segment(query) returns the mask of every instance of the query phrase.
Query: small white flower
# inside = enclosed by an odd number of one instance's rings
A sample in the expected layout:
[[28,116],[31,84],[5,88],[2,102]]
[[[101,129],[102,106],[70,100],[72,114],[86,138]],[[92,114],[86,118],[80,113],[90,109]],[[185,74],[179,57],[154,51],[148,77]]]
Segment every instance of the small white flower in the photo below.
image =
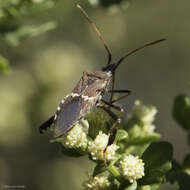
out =
[[88,144],[88,149],[91,155],[93,160],[105,160],[103,159],[109,160],[113,160],[115,155],[115,151],[119,148],[117,145],[113,144],[108,146],[104,154],[104,151],[108,143],[109,136],[104,133],[101,130],[98,135],[96,137],[94,141],[90,141]]
[[110,186],[110,183],[107,176],[103,174],[99,175],[94,177],[89,175],[89,177],[88,175],[89,179],[83,182],[83,184],[84,190],[98,190],[105,189]]
[[148,106],[142,105],[142,102],[138,100],[136,101],[135,102],[135,106],[134,106],[132,115],[134,115],[140,119],[144,125],[150,125],[154,120],[156,113],[157,115],[157,111],[156,107],[152,106]]
[[98,135],[96,137],[94,141],[90,141],[88,144],[88,146],[89,144],[88,149],[91,155],[93,160],[103,160],[104,157],[103,152],[106,147],[108,143],[109,136],[105,134],[101,131],[100,131]]
[[105,156],[106,160],[113,160],[115,157],[115,153],[118,148],[119,150],[119,146],[115,145],[117,144],[111,144],[113,145],[109,145],[107,148],[105,152]]
[[142,160],[143,159],[139,159],[138,156],[129,155],[125,155],[121,161],[120,162],[120,166],[121,172],[125,178],[129,180],[131,184],[132,183],[135,182],[133,181],[141,178],[144,176],[144,164]]
[[[65,148],[86,148],[87,146],[88,140],[87,138],[88,126],[86,122],[88,121],[83,120],[81,121],[74,126],[70,131],[66,133],[63,138],[62,143]],[[86,123],[86,124],[84,127],[83,122]]]

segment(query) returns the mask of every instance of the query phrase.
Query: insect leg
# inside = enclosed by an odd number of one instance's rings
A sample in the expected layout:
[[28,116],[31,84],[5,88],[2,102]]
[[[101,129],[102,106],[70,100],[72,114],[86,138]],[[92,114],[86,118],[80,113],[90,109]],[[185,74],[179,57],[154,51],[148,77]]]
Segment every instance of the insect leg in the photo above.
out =
[[111,101],[111,104],[113,104],[113,103],[125,98],[129,96],[131,92],[130,90],[111,90],[107,92],[110,93],[124,93],[125,95],[119,97]]
[[122,107],[121,109],[121,107],[110,103],[105,100],[101,99],[101,101],[110,107],[111,107],[121,112],[123,112],[124,111]]
[[119,117],[114,113],[111,111],[109,107],[101,106],[97,106],[107,112],[115,121],[115,122],[112,126],[109,132],[109,136],[108,143],[104,150],[104,163],[106,166],[106,156],[105,152],[106,152],[108,146],[112,144],[114,143],[112,142],[114,142],[118,127],[118,124],[120,124],[120,120],[121,121]]
[[[107,107],[98,105],[98,107],[102,109],[110,115],[110,117],[114,119],[115,121],[115,122],[112,126],[109,132],[109,137],[108,144],[107,146],[111,145],[113,142],[114,142],[117,131],[117,127],[119,123],[120,125],[121,119],[118,117],[120,116],[118,116],[114,113]],[[105,152],[107,148],[108,147],[106,147],[104,151]]]
[[54,120],[55,115],[54,117],[54,115],[52,116],[39,127],[39,132],[42,133],[43,133],[43,131],[47,129],[49,127],[50,127]]

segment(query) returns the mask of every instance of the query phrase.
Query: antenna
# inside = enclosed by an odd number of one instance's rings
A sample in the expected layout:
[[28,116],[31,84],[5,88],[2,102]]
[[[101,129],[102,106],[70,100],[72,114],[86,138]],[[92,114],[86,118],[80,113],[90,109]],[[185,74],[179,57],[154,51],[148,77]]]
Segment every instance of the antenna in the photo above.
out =
[[161,39],[147,43],[146,44],[135,49],[131,51],[119,59],[119,61],[115,64],[114,71],[116,70],[116,69],[124,59],[137,52],[138,51],[150,46],[157,44],[166,40],[167,39],[163,38]]
[[104,41],[103,37],[98,29],[95,24],[88,15],[79,4],[75,5],[78,7],[76,8],[79,8],[81,12],[87,20],[93,29],[97,34],[99,38],[103,44],[103,45],[105,48],[108,54],[108,61],[107,65],[109,65],[111,63],[111,59],[112,57],[111,52],[106,44],[105,39]]

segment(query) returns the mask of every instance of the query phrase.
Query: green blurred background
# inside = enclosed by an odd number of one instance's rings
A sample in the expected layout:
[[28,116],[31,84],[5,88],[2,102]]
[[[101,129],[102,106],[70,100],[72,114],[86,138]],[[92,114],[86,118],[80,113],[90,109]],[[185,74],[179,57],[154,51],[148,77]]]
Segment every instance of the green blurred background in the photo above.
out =
[[105,50],[94,32],[76,7],[76,3],[80,3],[97,25],[111,50],[115,61],[129,51],[147,42],[163,38],[167,38],[166,42],[147,48],[126,60],[117,71],[116,88],[128,88],[134,93],[122,103],[129,114],[135,99],[140,99],[146,104],[151,104],[157,107],[159,112],[156,121],[157,131],[161,133],[163,139],[173,143],[175,150],[174,154],[176,159],[180,161],[188,150],[184,131],[174,122],[171,116],[171,111],[174,98],[178,93],[189,93],[190,30],[189,13],[190,2],[183,0],[162,0],[158,1],[150,0],[132,0],[127,9],[118,11],[114,9],[107,9],[100,6],[96,7],[91,6],[85,1],[64,1],[60,0],[50,9],[23,19],[24,23],[37,23],[52,20],[57,21],[57,28],[42,35],[28,39],[16,47],[4,47],[0,45],[1,54],[7,57],[11,64],[12,72],[7,75],[0,74],[0,177],[1,189],[5,185],[24,185],[28,189],[42,190],[49,189],[61,190],[66,189],[81,189],[81,184],[86,176],[86,172],[91,172],[93,165],[86,157],[74,158],[67,157],[62,154],[59,145],[48,143],[52,136],[50,131],[45,135],[39,135],[38,126],[54,112],[61,99],[72,90],[84,71],[93,71],[98,70],[105,65],[107,59]]

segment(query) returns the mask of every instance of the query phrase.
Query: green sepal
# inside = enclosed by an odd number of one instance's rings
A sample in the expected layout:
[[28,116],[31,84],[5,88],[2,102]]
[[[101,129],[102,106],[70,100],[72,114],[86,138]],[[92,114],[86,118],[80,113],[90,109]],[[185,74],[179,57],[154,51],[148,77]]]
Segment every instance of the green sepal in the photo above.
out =
[[161,142],[155,142],[150,145],[145,151],[142,156],[143,161],[145,164],[145,176],[141,179],[138,181],[140,185],[146,185],[162,183],[164,181],[166,173],[170,170],[171,170],[172,166],[173,149],[171,144],[167,142],[163,141]]

